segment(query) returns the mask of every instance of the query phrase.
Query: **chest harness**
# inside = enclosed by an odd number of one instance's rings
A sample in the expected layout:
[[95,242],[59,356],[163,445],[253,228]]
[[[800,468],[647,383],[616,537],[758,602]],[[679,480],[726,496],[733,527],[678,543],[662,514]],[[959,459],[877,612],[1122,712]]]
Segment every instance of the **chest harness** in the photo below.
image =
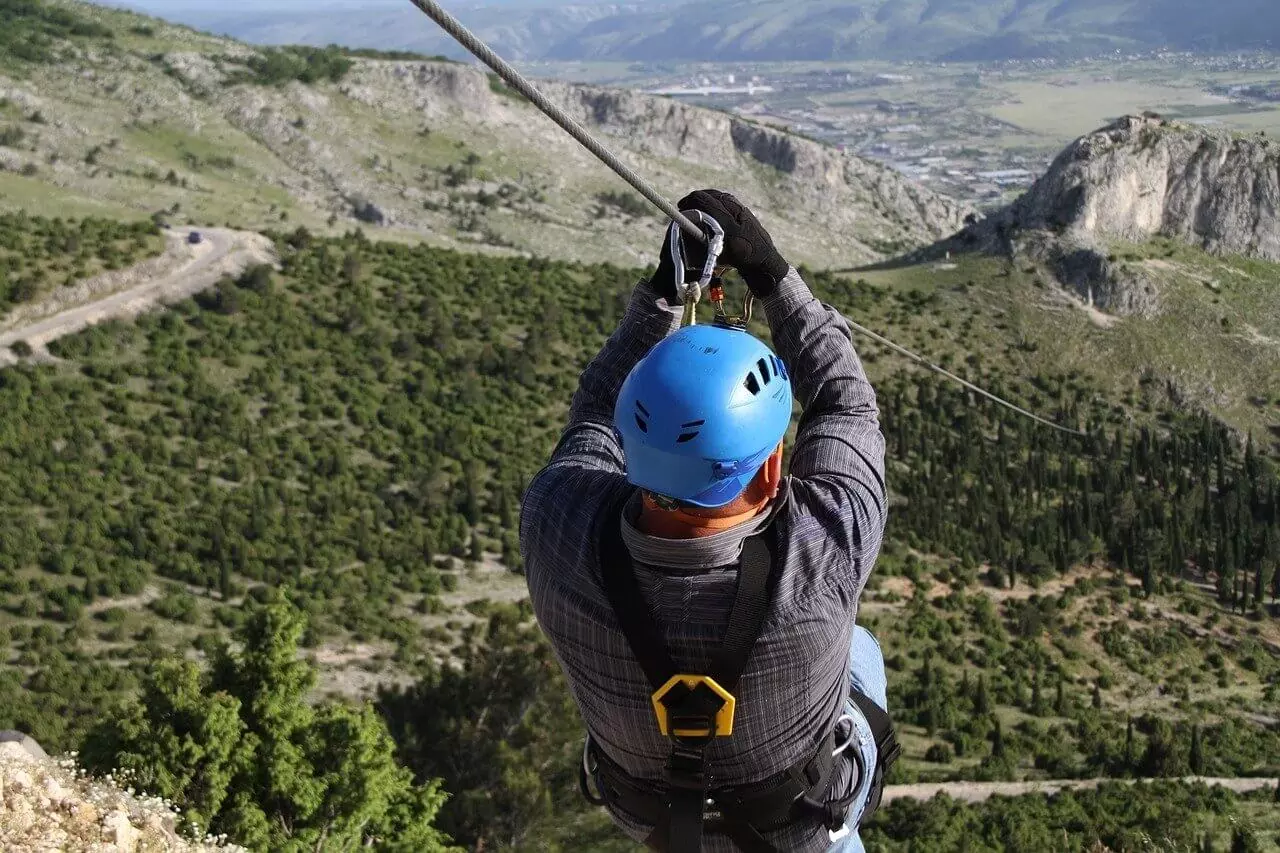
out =
[[644,599],[630,555],[620,534],[620,508],[609,514],[601,532],[600,555],[605,592],[629,644],[653,690],[651,699],[659,731],[672,742],[662,794],[630,776],[587,736],[579,779],[582,793],[593,805],[611,805],[654,827],[645,844],[661,853],[701,853],[703,832],[718,832],[728,836],[742,853],[780,853],[764,836],[802,819],[815,819],[838,838],[863,777],[872,779],[866,807],[858,823],[865,823],[879,806],[885,775],[900,752],[889,715],[871,700],[854,689],[850,695],[871,727],[879,751],[876,767],[863,767],[860,749],[852,749],[861,774],[849,793],[839,797],[831,790],[837,757],[849,743],[837,750],[835,730],[825,735],[812,757],[759,782],[730,787],[718,784],[704,753],[715,738],[732,736],[737,701],[734,693],[761,630],[776,587],[775,561],[777,542],[772,526],[743,542],[737,590],[724,637],[705,674],[683,674],[672,659]]

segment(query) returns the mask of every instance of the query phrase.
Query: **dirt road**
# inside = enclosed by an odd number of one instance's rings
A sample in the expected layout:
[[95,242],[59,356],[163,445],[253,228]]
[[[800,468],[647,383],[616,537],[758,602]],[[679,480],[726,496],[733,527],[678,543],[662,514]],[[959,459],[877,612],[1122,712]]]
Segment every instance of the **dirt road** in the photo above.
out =
[[19,341],[25,341],[38,357],[47,354],[45,349],[51,341],[109,319],[132,317],[157,305],[187,298],[210,286],[225,274],[237,275],[250,265],[275,262],[271,242],[259,234],[218,228],[200,229],[202,242],[193,246],[186,241],[191,229],[175,229],[166,235],[169,243],[164,255],[122,273],[110,274],[78,285],[68,293],[60,293],[41,303],[23,307],[19,316],[7,318],[12,327],[0,332],[0,366],[17,361],[8,347]]
[[[1051,780],[1028,782],[963,782],[896,785],[886,787],[883,797],[883,803],[902,798],[926,800],[939,793],[945,793],[954,799],[970,802],[981,802],[993,796],[1012,796],[1035,793],[1051,794],[1066,789],[1091,789],[1106,781],[1120,781],[1131,785],[1135,780],[1080,779],[1076,780]],[[1180,781],[1199,781],[1211,786],[1219,786],[1240,793],[1276,786],[1280,780],[1269,778],[1234,778],[1186,777]]]

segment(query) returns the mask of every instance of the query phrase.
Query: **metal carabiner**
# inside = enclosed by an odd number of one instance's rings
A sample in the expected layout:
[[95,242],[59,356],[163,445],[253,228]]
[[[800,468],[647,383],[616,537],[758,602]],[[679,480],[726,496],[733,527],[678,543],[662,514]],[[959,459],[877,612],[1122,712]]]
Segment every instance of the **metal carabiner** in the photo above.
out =
[[[585,799],[593,805],[600,806],[606,804],[606,798],[598,776],[598,762],[594,762],[591,751],[592,741],[589,731],[584,740],[581,768],[579,778],[580,790]],[[590,789],[593,782],[595,786],[595,790]]]
[[[705,249],[706,254],[698,280],[687,283],[682,298],[684,306],[681,327],[696,325],[696,307],[701,298],[702,289],[712,282],[724,244],[724,230],[714,218],[696,210],[688,212],[707,233]],[[684,235],[678,223],[673,221],[669,227],[669,242],[672,250],[674,266],[677,271],[687,269],[685,262]]]
[[834,727],[837,732],[842,723],[849,722],[849,733],[844,743],[835,748],[832,753],[833,758],[839,756],[851,746],[857,738],[858,734],[855,719],[851,714],[845,713],[838,718]]

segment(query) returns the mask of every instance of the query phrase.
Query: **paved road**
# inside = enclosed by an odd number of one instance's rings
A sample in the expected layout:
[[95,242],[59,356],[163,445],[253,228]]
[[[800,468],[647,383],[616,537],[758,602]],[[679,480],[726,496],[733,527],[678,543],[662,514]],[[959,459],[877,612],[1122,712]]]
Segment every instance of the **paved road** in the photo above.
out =
[[[1078,780],[1051,780],[1027,782],[961,782],[896,785],[886,787],[882,801],[887,802],[901,798],[927,800],[939,793],[946,793],[954,799],[970,802],[981,802],[993,796],[1012,796],[1035,793],[1052,794],[1064,789],[1091,789],[1106,781],[1119,781],[1130,784],[1137,780],[1082,779]],[[1221,786],[1238,793],[1276,786],[1280,781],[1272,778],[1234,778],[1186,777],[1182,781],[1200,781],[1211,786]]]
[[273,260],[269,241],[260,235],[226,229],[199,229],[203,237],[202,244],[187,246],[188,229],[171,232],[167,252],[187,255],[180,265],[160,276],[23,325],[0,334],[0,365],[12,359],[7,347],[18,341],[25,341],[39,353],[52,341],[108,319],[134,316],[162,302],[178,301],[209,287],[225,274],[237,274],[252,263],[267,263]]

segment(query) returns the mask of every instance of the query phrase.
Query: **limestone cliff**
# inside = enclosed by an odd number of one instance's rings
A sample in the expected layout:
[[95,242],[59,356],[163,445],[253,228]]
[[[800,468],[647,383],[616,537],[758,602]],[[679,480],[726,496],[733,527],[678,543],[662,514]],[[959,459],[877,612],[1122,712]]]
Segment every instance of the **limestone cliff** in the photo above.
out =
[[1074,236],[1142,242],[1156,235],[1175,237],[1214,252],[1242,254],[1280,261],[1280,147],[1264,137],[1248,137],[1130,115],[1073,143],[1058,157],[1046,175],[1014,205],[1014,216],[1021,227],[1050,229]]
[[1210,252],[1280,260],[1280,148],[1261,136],[1248,137],[1170,122],[1150,114],[1123,118],[1070,144],[1056,159],[1044,176],[1018,201],[959,235],[962,242],[980,241],[987,250],[1014,257],[1020,255],[1048,266],[1060,281],[1096,307],[1118,314],[1152,315],[1160,310],[1160,289],[1143,267],[1116,263],[1112,247],[1118,243],[1143,244],[1155,237],[1173,238]]
[[[0,169],[28,175],[74,207],[184,217],[193,224],[341,231],[361,224],[395,237],[484,251],[514,251],[556,258],[646,266],[655,262],[665,220],[628,197],[625,185],[546,117],[476,66],[449,62],[352,58],[352,66],[334,80],[256,79],[256,48],[151,21],[145,27],[166,50],[79,50],[69,45],[66,62],[41,65],[12,76],[0,68],[0,97],[27,114],[40,113],[45,122],[27,129],[21,147],[0,146]],[[818,267],[850,267],[935,241],[958,228],[966,210],[894,172],[821,144],[719,112],[645,94],[547,82],[544,89],[672,200],[696,188],[711,186],[735,192],[757,212],[790,260]],[[93,8],[93,13],[125,32],[136,21],[125,13]]]
[[111,779],[94,780],[77,768],[73,759],[51,760],[36,742],[15,732],[0,732],[0,851],[58,851],[68,853],[246,853],[245,849],[213,838],[197,844],[182,837],[176,829],[177,813],[166,801],[133,794]]

